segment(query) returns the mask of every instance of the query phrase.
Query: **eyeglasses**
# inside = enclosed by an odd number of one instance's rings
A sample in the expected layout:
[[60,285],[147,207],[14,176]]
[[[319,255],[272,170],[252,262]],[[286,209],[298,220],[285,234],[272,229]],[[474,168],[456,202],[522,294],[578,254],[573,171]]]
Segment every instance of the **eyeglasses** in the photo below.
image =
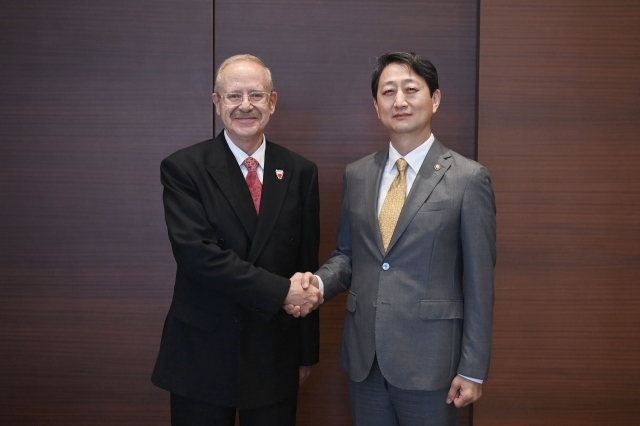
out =
[[246,97],[251,104],[256,105],[262,105],[266,104],[272,93],[265,92],[255,91],[257,92],[252,92],[246,95],[238,92],[229,92],[222,94],[217,94],[222,100],[225,105],[230,106],[236,106],[241,104]]

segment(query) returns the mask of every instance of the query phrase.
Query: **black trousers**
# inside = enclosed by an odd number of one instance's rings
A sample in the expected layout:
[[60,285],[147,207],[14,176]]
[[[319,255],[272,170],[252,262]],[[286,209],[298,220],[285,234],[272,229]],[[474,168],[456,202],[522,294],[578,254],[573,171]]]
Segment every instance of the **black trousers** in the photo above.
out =
[[[191,399],[171,393],[171,426],[235,426],[236,408],[219,406],[204,402]],[[296,420],[297,396],[273,405],[246,410],[239,410],[240,426],[295,426]]]

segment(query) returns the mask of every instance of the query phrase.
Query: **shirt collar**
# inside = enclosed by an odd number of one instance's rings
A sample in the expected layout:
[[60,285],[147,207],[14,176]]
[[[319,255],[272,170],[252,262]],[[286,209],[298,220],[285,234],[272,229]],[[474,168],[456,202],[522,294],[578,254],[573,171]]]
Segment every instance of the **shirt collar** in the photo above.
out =
[[430,137],[423,143],[403,157],[393,146],[390,141],[389,146],[389,152],[388,165],[392,166],[388,169],[390,170],[395,166],[395,162],[400,158],[404,158],[415,173],[418,172],[427,154],[435,139],[434,133],[431,133]]
[[[238,163],[238,165],[242,165],[245,159],[249,157],[249,156],[233,142],[225,130],[224,131],[224,135],[227,143]],[[263,139],[261,144],[255,152],[250,156],[253,158],[259,163],[260,167],[264,170],[264,166],[266,145],[266,138],[263,133]]]

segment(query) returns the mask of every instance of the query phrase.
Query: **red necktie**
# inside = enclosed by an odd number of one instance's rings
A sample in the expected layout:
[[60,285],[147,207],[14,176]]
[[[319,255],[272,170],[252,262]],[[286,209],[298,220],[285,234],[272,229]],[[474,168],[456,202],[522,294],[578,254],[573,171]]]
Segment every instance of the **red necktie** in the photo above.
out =
[[248,169],[248,173],[246,177],[246,181],[248,185],[253,201],[256,211],[259,215],[261,196],[262,185],[257,174],[257,170],[259,163],[253,157],[249,157],[244,160],[243,165]]

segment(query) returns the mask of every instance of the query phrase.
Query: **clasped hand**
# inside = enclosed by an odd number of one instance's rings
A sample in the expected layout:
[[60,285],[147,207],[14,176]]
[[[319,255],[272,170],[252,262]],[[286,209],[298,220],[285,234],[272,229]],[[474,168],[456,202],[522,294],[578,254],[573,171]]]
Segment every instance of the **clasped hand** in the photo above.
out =
[[318,288],[319,286],[317,278],[310,272],[301,273],[299,271],[290,278],[291,284],[289,292],[284,302],[283,307],[287,313],[296,317],[304,317],[317,308],[324,300],[322,295]]

